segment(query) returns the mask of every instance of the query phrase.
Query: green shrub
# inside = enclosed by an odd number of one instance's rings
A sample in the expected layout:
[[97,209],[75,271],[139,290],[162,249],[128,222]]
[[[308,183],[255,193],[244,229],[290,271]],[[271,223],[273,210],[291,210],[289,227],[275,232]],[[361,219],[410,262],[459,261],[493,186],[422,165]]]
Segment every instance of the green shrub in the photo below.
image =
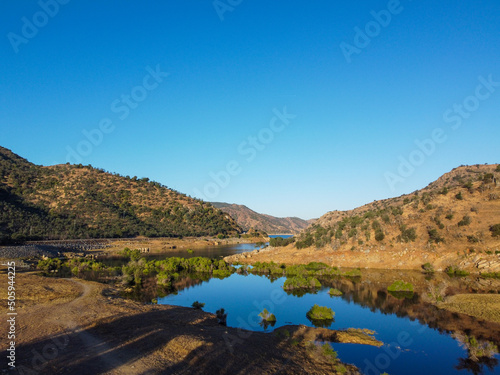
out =
[[500,224],[496,224],[491,226],[490,225],[490,230],[492,234],[493,237],[500,237]]
[[324,344],[323,344],[321,348],[323,356],[329,361],[331,362],[335,362],[337,358],[338,355],[336,351],[332,348],[330,344],[326,343]]
[[205,303],[201,303],[197,301],[193,302],[192,307],[195,309],[197,309],[201,310],[205,305]]
[[272,322],[276,322],[276,318],[274,314],[270,313],[267,309],[264,309],[259,315],[263,321]]
[[473,235],[469,235],[467,236],[468,242],[472,243],[476,243],[479,242],[479,239]]
[[324,306],[320,306],[316,304],[307,312],[306,316],[311,320],[333,320],[335,315],[335,314],[332,309]]
[[288,277],[284,283],[283,289],[287,290],[300,289],[310,289],[321,288],[321,283],[317,279],[313,277],[294,276],[292,277]]
[[341,296],[344,294],[341,291],[335,288],[331,288],[329,291],[329,295],[332,296]]
[[379,242],[384,240],[385,236],[385,235],[381,229],[378,229],[375,233],[375,237],[376,241],[378,241]]
[[269,244],[274,247],[283,247],[295,242],[295,238],[293,237],[286,238],[286,239],[281,237],[277,237],[275,238],[271,238]]
[[429,229],[428,228],[429,242],[433,243],[431,242],[437,243],[444,242],[444,238],[440,237],[438,232],[437,229],[433,228]]
[[222,325],[226,325],[227,323],[227,313],[226,313],[224,308],[222,308],[216,311],[216,315],[218,320],[218,323]]
[[463,197],[462,192],[460,192],[456,194],[455,197],[457,200],[463,200]]
[[471,222],[471,220],[469,216],[468,215],[464,215],[466,216],[463,216],[462,220],[458,222],[458,226],[460,227],[461,226],[466,226],[470,224]]
[[485,278],[489,278],[500,279],[500,272],[488,272],[486,273],[480,273],[481,277]]
[[413,227],[407,228],[406,225],[401,225],[400,229],[401,233],[400,237],[402,241],[406,242],[406,243],[410,242],[414,242],[417,238],[416,232],[416,228]]
[[300,249],[310,247],[314,244],[314,239],[310,233],[307,233],[307,234],[304,239],[296,242],[295,245],[297,249]]
[[451,266],[446,267],[445,272],[450,276],[465,276],[469,275],[469,272],[462,270],[457,266],[453,265],[449,265]]
[[444,217],[448,220],[452,220],[454,216],[454,215],[450,213],[451,214],[448,214]]
[[388,292],[413,292],[413,286],[411,283],[407,283],[401,280],[397,280],[387,287]]
[[439,194],[443,195],[447,195],[449,191],[450,190],[446,187],[442,187],[444,188],[438,192]]
[[423,270],[428,273],[433,273],[435,271],[433,265],[430,263],[428,262],[424,264],[423,263],[422,268]]
[[354,270],[350,270],[343,273],[342,276],[349,277],[361,277],[362,275],[360,270],[358,269],[352,269]]

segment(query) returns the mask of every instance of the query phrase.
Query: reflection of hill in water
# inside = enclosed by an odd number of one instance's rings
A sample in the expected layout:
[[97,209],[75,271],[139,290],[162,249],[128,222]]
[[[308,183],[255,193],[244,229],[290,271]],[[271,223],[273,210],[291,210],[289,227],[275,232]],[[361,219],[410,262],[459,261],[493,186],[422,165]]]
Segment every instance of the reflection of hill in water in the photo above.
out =
[[[343,292],[343,299],[368,308],[372,311],[379,311],[385,314],[394,314],[399,317],[407,317],[442,332],[458,332],[473,336],[478,339],[491,341],[500,345],[500,324],[482,321],[468,315],[451,312],[438,308],[431,303],[431,299],[428,295],[430,287],[442,287],[448,295],[452,294],[476,292],[481,293],[500,292],[500,280],[481,279],[473,277],[461,278],[450,278],[447,274],[438,273],[426,280],[426,275],[418,272],[406,271],[371,271],[365,270],[361,279],[321,279],[322,285],[339,289]],[[387,287],[396,280],[403,280],[414,284],[415,292],[411,299],[398,299],[387,292]]]
[[198,275],[194,276],[194,275],[182,277],[173,283],[173,286],[177,291],[181,291],[201,284],[205,281],[207,281],[211,278],[209,274],[207,274],[205,279],[204,275]]

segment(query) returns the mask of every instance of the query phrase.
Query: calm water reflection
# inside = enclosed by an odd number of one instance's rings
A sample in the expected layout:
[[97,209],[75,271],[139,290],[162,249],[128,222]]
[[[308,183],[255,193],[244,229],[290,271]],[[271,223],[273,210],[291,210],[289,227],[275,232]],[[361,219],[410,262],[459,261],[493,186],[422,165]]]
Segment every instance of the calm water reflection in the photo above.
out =
[[[342,360],[356,365],[367,374],[379,374],[386,371],[390,374],[420,374],[489,373],[500,374],[497,355],[477,361],[470,361],[471,353],[452,336],[453,331],[461,334],[476,337],[480,344],[488,341],[500,345],[500,326],[479,321],[468,316],[446,312],[428,303],[427,290],[430,285],[446,283],[449,291],[460,292],[486,289],[498,292],[500,287],[496,281],[485,281],[472,278],[462,279],[450,279],[447,275],[439,274],[427,281],[420,272],[365,271],[361,279],[321,279],[323,288],[315,293],[310,293],[300,297],[285,293],[282,288],[285,278],[270,279],[262,276],[234,274],[225,280],[213,279],[206,281],[201,280],[177,286],[178,294],[160,298],[158,303],[185,306],[190,306],[195,300],[206,303],[204,310],[213,313],[222,307],[228,312],[227,325],[258,331],[270,330],[288,324],[312,325],[305,315],[312,305],[328,306],[335,311],[335,319],[329,327],[333,329],[366,328],[377,331],[376,338],[384,342],[384,346],[380,348],[349,344],[332,344]],[[411,299],[399,299],[387,293],[386,288],[393,280],[401,278],[413,283],[417,290]],[[265,308],[275,314],[278,319],[274,327],[260,325],[259,313]],[[343,291],[342,297],[330,297],[328,291],[331,286]]]

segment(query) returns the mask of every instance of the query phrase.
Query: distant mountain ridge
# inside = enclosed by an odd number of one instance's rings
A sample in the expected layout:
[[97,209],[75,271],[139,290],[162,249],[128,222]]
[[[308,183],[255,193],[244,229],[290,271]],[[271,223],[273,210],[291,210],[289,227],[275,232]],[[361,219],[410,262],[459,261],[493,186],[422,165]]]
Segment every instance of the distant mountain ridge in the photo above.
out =
[[28,240],[121,237],[145,236],[150,237],[169,237],[237,234],[242,231],[236,222],[227,214],[206,203],[177,192],[147,178],[125,177],[89,166],[65,164],[46,167],[33,164],[5,148],[0,147],[0,243]]
[[219,202],[212,202],[213,206],[220,209],[232,216],[241,227],[246,231],[251,229],[262,230],[269,234],[288,234],[286,233],[296,234],[308,227],[315,220],[305,220],[295,217],[278,218],[270,215],[257,213],[246,206],[242,205]]

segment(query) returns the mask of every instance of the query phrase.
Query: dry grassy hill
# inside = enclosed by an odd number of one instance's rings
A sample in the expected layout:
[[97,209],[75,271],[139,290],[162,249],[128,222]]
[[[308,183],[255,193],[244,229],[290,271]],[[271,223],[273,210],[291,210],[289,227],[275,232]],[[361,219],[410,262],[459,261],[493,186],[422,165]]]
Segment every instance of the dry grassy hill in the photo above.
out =
[[308,227],[311,222],[314,222],[314,220],[307,221],[296,217],[292,217],[280,218],[269,215],[258,213],[243,205],[213,202],[214,206],[231,215],[243,229],[247,231],[251,229],[260,230],[270,234],[296,234]]
[[466,268],[500,270],[500,165],[475,165],[473,166],[462,166],[444,175],[423,189],[404,196],[374,202],[350,211],[333,211],[324,215],[300,235],[295,244],[288,247],[267,252],[252,257],[252,261],[270,259],[292,263],[308,262],[313,260],[341,266],[387,268],[418,268],[424,263],[429,262],[442,269],[451,264]]
[[88,166],[66,164],[47,167],[35,165],[4,148],[0,147],[0,243],[30,239],[56,239],[146,236],[150,237],[163,236],[193,236],[237,233],[242,230],[231,217],[209,204],[192,198],[145,178],[141,179],[125,177]]

